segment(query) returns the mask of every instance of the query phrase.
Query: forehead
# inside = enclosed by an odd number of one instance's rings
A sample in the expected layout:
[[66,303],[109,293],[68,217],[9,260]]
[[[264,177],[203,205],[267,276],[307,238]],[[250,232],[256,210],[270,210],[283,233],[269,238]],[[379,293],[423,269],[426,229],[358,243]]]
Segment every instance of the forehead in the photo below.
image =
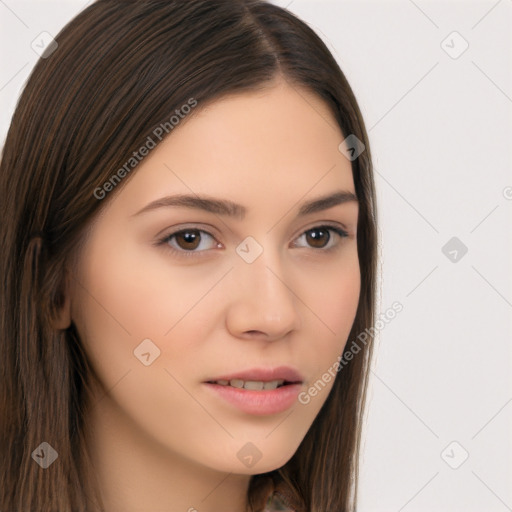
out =
[[204,194],[222,197],[253,207],[271,202],[296,202],[302,196],[309,193],[316,196],[340,189],[354,191],[351,162],[337,149],[344,137],[331,111],[323,101],[308,90],[282,83],[261,91],[231,95],[203,106],[198,104],[191,115],[174,128],[171,134],[158,143],[137,167],[118,200],[132,204],[133,209],[168,193]]

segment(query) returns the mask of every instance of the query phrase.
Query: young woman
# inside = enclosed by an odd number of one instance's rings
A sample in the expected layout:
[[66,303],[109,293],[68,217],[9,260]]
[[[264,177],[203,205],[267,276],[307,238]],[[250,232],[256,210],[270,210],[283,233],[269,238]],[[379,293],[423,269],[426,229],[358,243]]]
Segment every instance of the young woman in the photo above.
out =
[[355,511],[359,448],[372,343],[366,337],[355,352],[347,345],[373,325],[377,247],[375,197],[370,151],[362,116],[348,82],[324,44],[307,25],[286,10],[259,0],[119,1],[97,0],[68,24],[33,70],[17,106],[3,151],[0,172],[1,243],[0,348],[0,511],[106,511],[258,512],[276,510],[319,512]]

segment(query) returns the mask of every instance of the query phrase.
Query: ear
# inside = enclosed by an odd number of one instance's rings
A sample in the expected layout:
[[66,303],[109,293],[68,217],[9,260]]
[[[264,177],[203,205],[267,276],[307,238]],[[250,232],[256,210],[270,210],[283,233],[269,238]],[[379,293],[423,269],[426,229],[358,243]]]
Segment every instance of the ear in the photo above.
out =
[[54,304],[53,317],[51,323],[53,328],[60,330],[65,330],[71,326],[71,301],[70,292],[71,294],[70,285],[69,272],[67,266],[66,268],[62,286],[61,286]]

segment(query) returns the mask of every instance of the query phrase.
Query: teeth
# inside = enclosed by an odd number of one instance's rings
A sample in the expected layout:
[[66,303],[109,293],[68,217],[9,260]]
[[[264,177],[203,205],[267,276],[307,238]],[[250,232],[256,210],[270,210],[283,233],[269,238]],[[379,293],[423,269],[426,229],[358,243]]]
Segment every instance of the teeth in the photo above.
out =
[[268,390],[276,389],[277,387],[282,385],[284,384],[284,380],[275,380],[273,381],[265,382],[263,386],[263,389]]
[[266,382],[260,381],[246,381],[239,379],[231,379],[230,381],[224,380],[219,380],[214,383],[225,386],[229,385],[236,388],[240,389],[255,390],[273,390],[284,384],[284,380],[275,380]]

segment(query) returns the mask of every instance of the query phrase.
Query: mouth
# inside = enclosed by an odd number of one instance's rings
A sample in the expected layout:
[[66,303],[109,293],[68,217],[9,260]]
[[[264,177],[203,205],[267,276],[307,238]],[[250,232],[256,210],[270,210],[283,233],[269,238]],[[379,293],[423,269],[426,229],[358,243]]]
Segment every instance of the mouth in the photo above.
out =
[[304,379],[301,375],[295,368],[288,366],[282,366],[273,368],[254,368],[209,379],[205,383],[231,387],[253,391],[272,390],[285,386],[295,384],[302,384]]
[[293,368],[284,366],[276,368],[257,368],[212,378],[203,382],[213,395],[221,398],[226,402],[244,412],[253,415],[272,415],[289,409],[296,401],[304,380],[302,376]]
[[247,380],[237,379],[226,380],[224,379],[207,381],[208,384],[216,384],[222,386],[228,386],[239,389],[244,389],[252,391],[259,391],[274,390],[281,387],[294,384],[300,384],[302,381],[286,381],[282,379],[266,381]]

